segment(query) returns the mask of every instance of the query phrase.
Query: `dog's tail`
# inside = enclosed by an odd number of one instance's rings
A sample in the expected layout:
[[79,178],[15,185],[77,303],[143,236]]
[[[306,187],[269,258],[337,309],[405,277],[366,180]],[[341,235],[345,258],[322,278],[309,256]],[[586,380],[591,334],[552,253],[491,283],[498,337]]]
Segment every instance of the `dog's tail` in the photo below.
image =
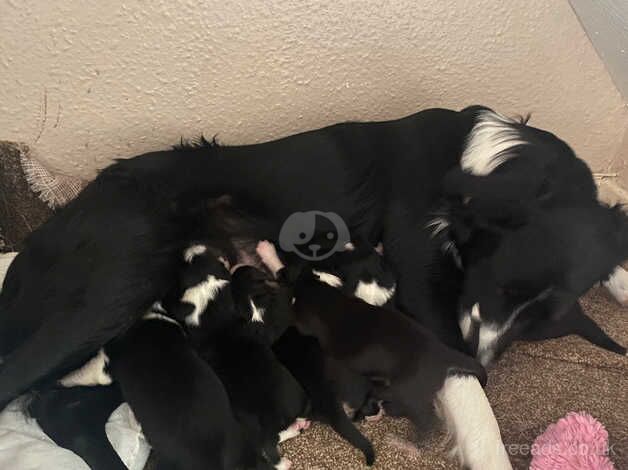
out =
[[370,466],[374,463],[375,457],[375,453],[371,442],[358,430],[345,413],[340,403],[336,402],[332,416],[326,416],[329,420],[329,424],[334,430],[338,434],[352,445],[360,450],[365,457],[367,465]]

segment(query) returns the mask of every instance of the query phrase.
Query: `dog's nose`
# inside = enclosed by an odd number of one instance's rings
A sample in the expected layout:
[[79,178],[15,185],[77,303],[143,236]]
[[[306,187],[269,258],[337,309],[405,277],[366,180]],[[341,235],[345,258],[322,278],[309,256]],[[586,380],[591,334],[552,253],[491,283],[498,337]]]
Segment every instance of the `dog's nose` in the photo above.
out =
[[315,256],[317,252],[321,247],[321,245],[317,244],[312,244],[308,245],[308,246],[311,251]]

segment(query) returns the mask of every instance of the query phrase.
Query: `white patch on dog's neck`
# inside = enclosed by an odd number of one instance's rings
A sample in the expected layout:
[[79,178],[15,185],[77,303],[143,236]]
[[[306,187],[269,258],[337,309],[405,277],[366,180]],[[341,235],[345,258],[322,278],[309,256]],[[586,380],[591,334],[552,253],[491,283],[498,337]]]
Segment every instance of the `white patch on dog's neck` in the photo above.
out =
[[355,290],[354,296],[361,299],[370,304],[376,306],[382,306],[391,299],[395,292],[396,286],[394,285],[390,288],[386,288],[379,285],[375,279],[370,282],[359,281]]
[[312,269],[312,271],[318,278],[318,280],[333,287],[338,288],[342,287],[343,283],[341,279],[337,276],[330,273],[325,272]]
[[263,317],[265,313],[265,309],[261,308],[258,308],[251,298],[249,299],[252,312],[251,319],[251,321],[255,322],[259,322],[263,323],[264,321]]
[[516,127],[517,122],[490,110],[483,110],[478,115],[477,121],[469,134],[464,152],[460,161],[461,168],[466,172],[478,176],[484,176],[489,174],[506,161],[515,155],[509,150],[520,145],[528,144]]
[[192,245],[185,250],[183,256],[185,262],[190,263],[195,257],[205,253],[207,250],[207,246],[199,244],[194,244],[196,245]]
[[59,381],[59,384],[65,387],[85,386],[108,385],[112,383],[112,378],[106,371],[106,367],[109,362],[109,358],[102,347],[95,356],[87,362],[80,368],[68,374]]
[[185,291],[180,301],[194,305],[194,311],[185,318],[185,324],[193,326],[200,326],[200,317],[209,303],[214,300],[222,288],[228,284],[228,280],[218,278],[213,275],[208,275],[206,280],[196,285],[185,290]]

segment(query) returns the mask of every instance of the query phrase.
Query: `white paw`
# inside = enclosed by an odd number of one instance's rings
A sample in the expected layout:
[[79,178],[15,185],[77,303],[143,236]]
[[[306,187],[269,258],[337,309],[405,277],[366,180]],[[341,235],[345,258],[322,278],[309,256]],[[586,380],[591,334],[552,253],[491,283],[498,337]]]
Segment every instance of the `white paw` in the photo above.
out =
[[280,470],[288,470],[290,469],[292,465],[291,461],[286,458],[281,458],[281,460],[275,465],[275,469]]
[[295,422],[294,425],[295,426],[300,430],[308,430],[311,424],[311,421],[305,418],[298,417]]
[[263,263],[274,273],[281,269],[282,265],[281,261],[278,256],[275,248],[274,244],[265,240],[263,240],[258,242],[256,249],[257,254],[259,255]]
[[628,271],[619,266],[617,266],[611,275],[608,280],[604,282],[605,286],[613,296],[621,305],[626,306],[628,305]]

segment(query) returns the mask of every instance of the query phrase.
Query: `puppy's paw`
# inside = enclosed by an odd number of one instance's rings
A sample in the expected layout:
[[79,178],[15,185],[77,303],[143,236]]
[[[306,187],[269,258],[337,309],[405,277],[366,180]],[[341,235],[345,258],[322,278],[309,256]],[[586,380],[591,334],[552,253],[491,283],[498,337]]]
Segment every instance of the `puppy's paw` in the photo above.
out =
[[383,408],[380,404],[377,414],[368,416],[368,415],[364,418],[368,422],[376,422],[380,420],[384,417],[385,413]]
[[289,470],[292,466],[292,465],[291,461],[284,457],[282,457],[280,461],[275,465],[275,469],[278,470]]
[[294,424],[299,430],[306,430],[310,427],[311,423],[311,421],[305,418],[299,418],[301,417],[297,418]]
[[604,282],[605,286],[617,301],[624,306],[628,306],[628,271],[618,266],[611,275],[608,280]]
[[263,240],[258,242],[256,249],[257,253],[260,257],[263,263],[274,273],[281,269],[283,266],[277,254],[274,244],[265,240]]

